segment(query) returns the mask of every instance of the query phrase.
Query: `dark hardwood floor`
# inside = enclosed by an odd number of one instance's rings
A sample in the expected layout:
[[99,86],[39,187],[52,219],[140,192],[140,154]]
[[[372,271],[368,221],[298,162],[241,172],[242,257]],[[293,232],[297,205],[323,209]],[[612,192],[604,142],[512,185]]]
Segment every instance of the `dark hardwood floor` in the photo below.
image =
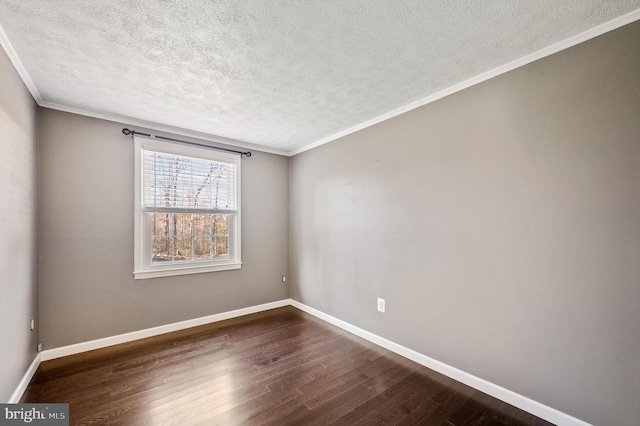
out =
[[41,363],[21,402],[70,402],[71,425],[108,424],[139,425],[309,425],[332,424],[338,425],[413,424],[442,425],[545,425],[549,423],[328,324],[292,307],[273,310]]

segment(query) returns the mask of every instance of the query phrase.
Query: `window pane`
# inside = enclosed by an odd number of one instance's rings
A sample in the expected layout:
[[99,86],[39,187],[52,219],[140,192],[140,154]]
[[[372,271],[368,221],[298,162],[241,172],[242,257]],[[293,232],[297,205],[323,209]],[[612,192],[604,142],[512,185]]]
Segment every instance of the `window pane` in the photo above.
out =
[[215,237],[214,256],[216,258],[227,258],[228,256],[228,237],[217,236]]
[[212,246],[210,237],[204,238],[194,238],[194,260],[211,259],[211,250]]
[[147,150],[143,150],[143,198],[145,207],[151,207],[218,208],[236,209],[237,201],[237,164],[221,161],[214,161]]
[[228,216],[226,215],[213,215],[214,234],[219,235],[228,235]]
[[152,213],[152,235],[157,236],[169,236],[173,235],[173,214],[163,213]]
[[211,216],[213,215],[207,214],[196,214],[193,219],[194,229],[194,234],[200,236],[211,235]]
[[175,240],[174,261],[179,261],[192,260],[192,241],[191,237],[176,237]]
[[174,218],[175,223],[176,233],[177,236],[190,236],[191,234],[192,218],[193,214],[175,214],[175,220]]
[[157,212],[150,213],[152,222],[152,263],[165,262],[183,262],[196,260],[219,259],[228,259],[229,251],[229,215],[217,214],[201,214],[169,213]]
[[162,237],[153,237],[152,248],[152,262],[163,262],[172,261],[172,238]]

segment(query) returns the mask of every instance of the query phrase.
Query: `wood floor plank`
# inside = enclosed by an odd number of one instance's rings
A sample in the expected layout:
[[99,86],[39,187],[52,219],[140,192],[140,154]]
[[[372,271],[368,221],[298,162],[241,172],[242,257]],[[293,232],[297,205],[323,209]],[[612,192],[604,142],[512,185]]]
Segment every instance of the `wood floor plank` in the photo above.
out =
[[188,425],[305,425],[434,424],[451,426],[470,425],[549,425],[542,420],[311,316],[292,307],[285,307],[54,360],[42,362],[20,402],[66,402],[70,404],[70,425]]
[[315,409],[311,413],[307,418],[309,426],[332,424],[342,424],[341,418],[357,409],[369,400],[373,398],[380,393],[380,390],[369,388],[361,384],[358,384],[337,395]]

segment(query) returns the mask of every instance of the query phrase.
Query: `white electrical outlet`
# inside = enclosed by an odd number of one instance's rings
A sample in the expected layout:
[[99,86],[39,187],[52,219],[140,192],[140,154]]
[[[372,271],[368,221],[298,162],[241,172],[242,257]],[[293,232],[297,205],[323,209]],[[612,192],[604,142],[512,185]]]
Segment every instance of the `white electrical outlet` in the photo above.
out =
[[385,299],[379,298],[377,300],[377,310],[380,312],[384,313],[385,311],[385,306],[386,304]]
[[286,276],[283,275],[282,277],[282,281],[283,283],[286,282]]
[[35,329],[35,319],[32,317],[30,320],[30,329],[31,331]]

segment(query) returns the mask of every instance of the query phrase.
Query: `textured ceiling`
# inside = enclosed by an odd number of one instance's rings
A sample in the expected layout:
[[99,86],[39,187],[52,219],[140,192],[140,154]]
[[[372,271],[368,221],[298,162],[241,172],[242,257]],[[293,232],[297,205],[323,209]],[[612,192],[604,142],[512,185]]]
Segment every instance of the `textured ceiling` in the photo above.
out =
[[640,8],[640,0],[551,0],[529,1],[497,0],[389,0],[237,1],[77,0],[1,0],[0,5],[0,25],[45,106],[53,104],[94,114],[114,114],[250,143],[283,153],[295,151],[539,50]]

